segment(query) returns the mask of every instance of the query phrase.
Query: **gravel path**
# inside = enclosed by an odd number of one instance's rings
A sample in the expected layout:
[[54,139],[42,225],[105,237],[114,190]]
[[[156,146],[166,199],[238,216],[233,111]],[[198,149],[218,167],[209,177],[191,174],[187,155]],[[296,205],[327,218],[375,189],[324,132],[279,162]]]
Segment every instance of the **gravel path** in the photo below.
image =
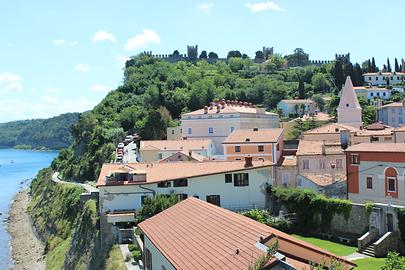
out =
[[12,237],[11,243],[12,249],[12,257],[14,261],[14,270],[41,270],[45,269],[45,264],[44,247],[41,241],[38,239],[33,231],[30,218],[26,211],[29,200],[29,198],[27,190],[23,190],[16,195],[12,204],[9,215],[8,230]]

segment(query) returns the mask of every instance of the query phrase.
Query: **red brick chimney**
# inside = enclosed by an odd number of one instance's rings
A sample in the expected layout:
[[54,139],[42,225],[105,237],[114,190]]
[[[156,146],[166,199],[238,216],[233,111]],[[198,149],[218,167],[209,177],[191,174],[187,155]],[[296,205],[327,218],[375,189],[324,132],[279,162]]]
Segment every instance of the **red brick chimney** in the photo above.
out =
[[245,157],[245,167],[252,167],[253,165],[252,160],[254,159],[251,157]]

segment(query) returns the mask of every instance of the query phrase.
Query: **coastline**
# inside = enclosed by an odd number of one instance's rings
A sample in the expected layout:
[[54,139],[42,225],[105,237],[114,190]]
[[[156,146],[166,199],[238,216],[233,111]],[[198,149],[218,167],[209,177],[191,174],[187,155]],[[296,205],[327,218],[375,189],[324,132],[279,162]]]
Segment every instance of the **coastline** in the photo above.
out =
[[12,269],[17,270],[30,269],[41,270],[45,270],[45,264],[44,245],[34,232],[30,217],[26,211],[29,200],[28,190],[24,189],[19,191],[14,198],[14,199],[10,208],[9,217],[7,224],[7,229],[11,236],[11,255],[13,262]]

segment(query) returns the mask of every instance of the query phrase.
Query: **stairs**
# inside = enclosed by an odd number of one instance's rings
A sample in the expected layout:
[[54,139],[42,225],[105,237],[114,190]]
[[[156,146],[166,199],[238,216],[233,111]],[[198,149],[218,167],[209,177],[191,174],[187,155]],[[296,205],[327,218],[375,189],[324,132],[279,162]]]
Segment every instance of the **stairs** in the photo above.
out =
[[366,247],[366,248],[359,252],[361,253],[368,256],[373,257],[375,257],[375,252],[374,241],[373,241],[367,246]]

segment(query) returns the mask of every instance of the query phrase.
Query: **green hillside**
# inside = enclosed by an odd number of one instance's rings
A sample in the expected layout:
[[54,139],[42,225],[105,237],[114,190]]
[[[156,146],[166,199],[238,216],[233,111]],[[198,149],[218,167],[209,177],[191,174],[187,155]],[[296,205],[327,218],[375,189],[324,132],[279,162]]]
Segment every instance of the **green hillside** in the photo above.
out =
[[73,138],[70,132],[70,127],[78,121],[79,113],[67,113],[48,119],[39,119],[16,121],[5,123],[0,123],[0,148],[8,148],[15,147],[19,148],[46,149],[59,149],[67,147],[73,142]]

